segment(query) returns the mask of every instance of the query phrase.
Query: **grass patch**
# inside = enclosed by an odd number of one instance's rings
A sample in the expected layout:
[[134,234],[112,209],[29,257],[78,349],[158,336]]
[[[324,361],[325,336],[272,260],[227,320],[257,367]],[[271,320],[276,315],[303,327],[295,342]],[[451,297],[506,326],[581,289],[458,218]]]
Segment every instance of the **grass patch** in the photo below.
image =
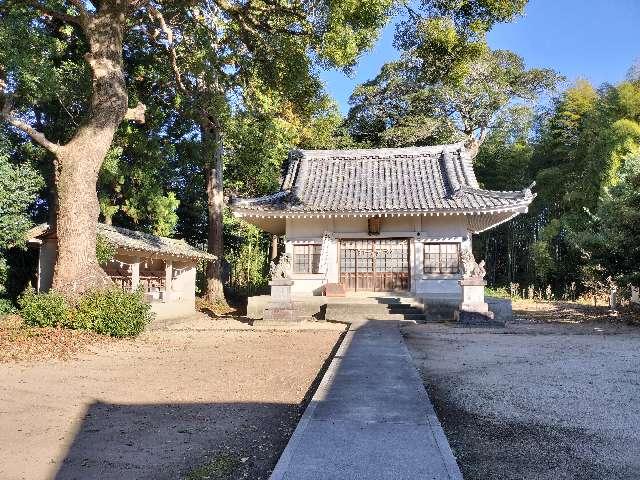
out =
[[195,468],[188,473],[184,478],[184,480],[227,480],[231,478],[231,476],[241,464],[240,460],[229,455],[222,454],[211,461]]

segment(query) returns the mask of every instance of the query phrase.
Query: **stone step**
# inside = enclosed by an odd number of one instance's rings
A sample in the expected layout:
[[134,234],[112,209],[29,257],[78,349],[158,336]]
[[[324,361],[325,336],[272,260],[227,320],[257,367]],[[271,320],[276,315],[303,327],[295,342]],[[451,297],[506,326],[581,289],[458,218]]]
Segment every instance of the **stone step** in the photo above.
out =
[[403,304],[396,304],[392,306],[384,304],[348,304],[344,303],[340,304],[334,304],[330,303],[326,306],[327,310],[335,311],[373,313],[403,312],[407,311],[407,313],[422,312],[422,310],[415,305]]
[[409,313],[367,312],[339,312],[339,313],[328,311],[326,313],[326,320],[343,321],[349,321],[369,319],[378,320],[403,320],[424,321],[424,314],[420,313]]
[[403,314],[389,313],[379,315],[381,314],[366,315],[366,319],[367,318],[382,320],[405,320],[424,321],[424,314],[420,313],[411,313]]
[[327,299],[327,304],[345,305],[343,304],[356,305],[378,305],[378,304],[391,306],[402,305],[410,305],[412,306],[421,305],[414,297],[393,297],[389,296],[373,297],[350,297],[334,297]]
[[388,313],[407,314],[421,314],[423,313],[421,308],[405,305],[403,305],[405,306],[388,308]]

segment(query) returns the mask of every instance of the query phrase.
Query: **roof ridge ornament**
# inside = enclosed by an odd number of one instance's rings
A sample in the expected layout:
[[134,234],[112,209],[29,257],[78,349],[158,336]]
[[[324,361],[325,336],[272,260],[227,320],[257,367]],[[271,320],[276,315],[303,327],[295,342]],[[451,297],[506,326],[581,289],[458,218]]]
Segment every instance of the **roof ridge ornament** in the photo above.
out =
[[482,142],[478,139],[471,135],[463,143],[464,147],[467,151],[471,159],[474,159],[477,155]]
[[522,190],[522,192],[524,195],[526,199],[533,197],[532,189],[536,186],[536,181],[533,181],[529,186]]

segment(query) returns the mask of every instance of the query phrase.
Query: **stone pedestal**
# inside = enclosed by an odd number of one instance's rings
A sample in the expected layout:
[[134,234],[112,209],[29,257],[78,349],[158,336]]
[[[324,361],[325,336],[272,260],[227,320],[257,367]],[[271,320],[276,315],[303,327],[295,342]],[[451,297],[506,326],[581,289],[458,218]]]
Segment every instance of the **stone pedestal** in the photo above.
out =
[[486,282],[481,278],[475,278],[465,278],[459,281],[462,292],[462,301],[458,309],[454,315],[455,320],[461,324],[469,325],[488,326],[505,326],[504,322],[495,319],[493,312],[490,311],[488,305],[484,299],[484,289]]
[[263,315],[262,322],[275,323],[287,323],[297,321],[294,305],[291,298],[291,288],[294,282],[290,279],[285,278],[283,279],[275,279],[269,282],[271,289],[271,300],[265,308]]

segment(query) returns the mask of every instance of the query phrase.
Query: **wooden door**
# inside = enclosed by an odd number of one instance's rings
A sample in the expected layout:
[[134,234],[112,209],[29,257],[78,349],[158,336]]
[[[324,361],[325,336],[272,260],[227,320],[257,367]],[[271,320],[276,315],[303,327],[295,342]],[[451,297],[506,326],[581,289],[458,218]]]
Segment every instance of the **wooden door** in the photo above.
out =
[[409,243],[407,239],[367,239],[355,240],[341,240],[340,245],[340,281],[349,291],[384,291],[409,290]]

